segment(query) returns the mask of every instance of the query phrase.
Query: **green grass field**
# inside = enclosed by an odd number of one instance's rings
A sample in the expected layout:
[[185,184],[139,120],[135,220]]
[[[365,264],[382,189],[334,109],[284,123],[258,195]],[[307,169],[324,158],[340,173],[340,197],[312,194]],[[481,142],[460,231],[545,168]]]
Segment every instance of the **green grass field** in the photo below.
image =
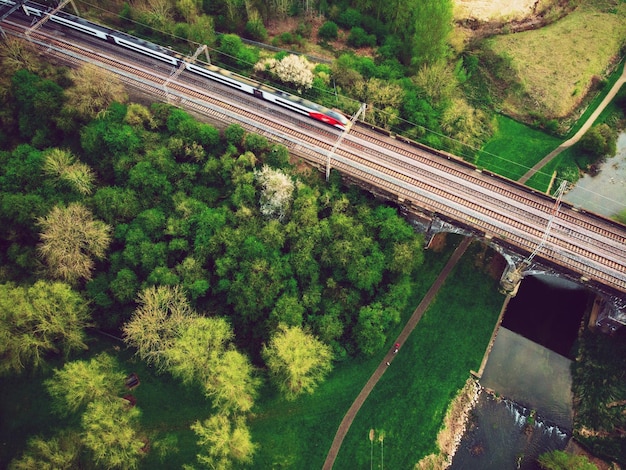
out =
[[[477,165],[511,179],[516,180],[522,176],[536,163],[557,147],[561,143],[560,139],[535,129],[502,115],[497,115],[497,129],[494,135],[487,143],[479,153]],[[546,172],[547,180],[544,187],[547,187],[551,173]]]
[[377,463],[384,451],[384,465],[388,468],[413,468],[419,459],[436,450],[435,440],[447,408],[452,400],[469,376],[470,370],[478,369],[502,306],[503,296],[497,291],[497,282],[480,273],[475,264],[476,254],[482,247],[474,243],[464,256],[394,361],[364,404],[345,439],[337,460],[336,468],[368,468],[371,456],[370,429],[376,429],[376,440],[381,433],[385,434],[384,443],[375,442],[374,457]]

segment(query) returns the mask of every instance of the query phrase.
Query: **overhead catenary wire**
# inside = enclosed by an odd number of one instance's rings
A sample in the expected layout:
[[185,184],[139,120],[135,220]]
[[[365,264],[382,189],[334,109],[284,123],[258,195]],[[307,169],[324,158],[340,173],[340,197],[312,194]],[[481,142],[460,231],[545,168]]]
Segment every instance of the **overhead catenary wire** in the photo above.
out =
[[[480,154],[487,155],[501,162],[501,164],[491,163],[493,169],[501,171],[509,171],[511,165],[523,170],[528,171],[532,168],[519,162],[485,150],[478,148],[447,135],[441,133],[422,125],[414,123],[398,116],[393,116],[398,122],[411,127],[423,129],[424,132],[449,142],[451,148],[454,148],[454,153],[463,158],[471,160],[475,154]],[[235,60],[242,60],[238,58],[225,53],[217,49],[157,28],[151,25],[129,18],[124,18],[124,20],[160,34],[178,40],[186,42],[197,47],[205,46],[209,50],[222,56]],[[74,0],[75,2],[85,5],[116,17],[121,18],[120,14],[107,9],[94,3],[84,0]],[[588,189],[583,189],[591,194],[604,199],[610,201],[616,205],[626,209],[626,203],[612,199],[611,198]],[[344,95],[339,95],[343,101],[350,102],[354,102],[355,108],[361,105],[360,102]],[[320,93],[325,94],[337,95],[336,89],[331,92],[325,89],[314,88]],[[368,103],[369,108],[381,114],[390,114]],[[550,178],[551,175],[540,169],[535,174]],[[248,66],[253,66],[254,64],[244,61]],[[234,67],[239,72],[243,71]],[[464,147],[468,152],[463,151]]]

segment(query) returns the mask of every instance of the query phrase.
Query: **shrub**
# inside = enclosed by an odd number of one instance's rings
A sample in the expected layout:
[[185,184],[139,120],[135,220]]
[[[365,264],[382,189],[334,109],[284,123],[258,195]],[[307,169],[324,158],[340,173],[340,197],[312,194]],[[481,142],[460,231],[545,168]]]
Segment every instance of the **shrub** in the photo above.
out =
[[260,41],[265,41],[268,35],[265,27],[260,17],[254,19],[247,22],[245,28],[246,34],[252,39]]
[[352,8],[349,8],[342,12],[339,16],[337,20],[338,24],[342,26],[347,28],[351,28],[356,27],[361,25],[361,14],[359,11]]
[[363,28],[359,27],[353,27],[348,38],[347,43],[354,47],[374,47],[376,44],[376,36],[372,35],[368,35]]
[[331,21],[326,21],[320,28],[318,32],[319,38],[325,40],[332,40],[337,39],[338,33],[338,28],[337,24]]
[[283,44],[291,44],[294,42],[294,38],[293,35],[289,32],[285,32],[280,35],[280,42]]
[[312,31],[312,26],[310,22],[300,22],[297,27],[295,31],[296,34],[302,37],[306,38],[310,38]]
[[591,127],[580,140],[580,145],[583,151],[592,156],[596,157],[609,156],[613,156],[616,151],[616,137],[614,132],[607,124],[602,124]]

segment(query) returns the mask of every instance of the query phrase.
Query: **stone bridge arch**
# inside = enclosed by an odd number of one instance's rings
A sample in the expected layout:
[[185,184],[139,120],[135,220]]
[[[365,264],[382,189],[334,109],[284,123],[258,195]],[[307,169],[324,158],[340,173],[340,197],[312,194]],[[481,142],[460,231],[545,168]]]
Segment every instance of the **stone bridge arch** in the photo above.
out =
[[568,280],[593,292],[596,297],[593,308],[592,317],[595,326],[608,333],[612,333],[626,324],[626,300],[622,293],[614,291],[599,283],[592,282],[587,278],[563,269],[562,267],[539,261],[535,257],[531,262],[526,261],[530,253],[519,253],[517,248],[503,240],[490,237],[459,222],[446,220],[434,214],[429,220],[423,219],[412,220],[417,229],[425,234],[426,247],[430,245],[435,235],[439,233],[447,233],[458,234],[479,240],[501,255],[506,262],[506,268],[502,274],[500,281],[500,290],[504,295],[515,296],[523,279],[528,276],[544,275]]

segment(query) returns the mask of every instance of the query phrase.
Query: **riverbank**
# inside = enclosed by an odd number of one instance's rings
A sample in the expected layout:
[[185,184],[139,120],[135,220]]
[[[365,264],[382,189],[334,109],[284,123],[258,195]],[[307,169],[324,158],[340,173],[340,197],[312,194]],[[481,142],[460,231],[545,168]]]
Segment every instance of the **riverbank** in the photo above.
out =
[[467,426],[471,412],[477,404],[481,387],[475,379],[469,378],[464,386],[451,403],[446,413],[442,427],[437,436],[438,453],[430,454],[422,459],[417,463],[415,469],[420,470],[445,469],[449,467],[466,431]]

